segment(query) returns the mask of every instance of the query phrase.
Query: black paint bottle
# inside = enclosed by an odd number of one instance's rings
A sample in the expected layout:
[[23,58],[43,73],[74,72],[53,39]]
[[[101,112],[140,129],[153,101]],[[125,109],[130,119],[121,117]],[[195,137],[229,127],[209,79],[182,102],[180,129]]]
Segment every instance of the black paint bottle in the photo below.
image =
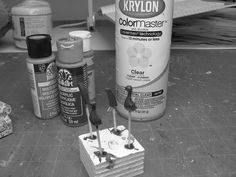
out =
[[81,92],[79,88],[79,84],[82,84],[86,88],[88,88],[87,77],[87,66],[86,61],[83,60],[83,41],[81,38],[73,39],[66,38],[62,38],[57,41],[58,56],[57,56],[56,62],[58,69],[58,79],[59,91],[61,107],[62,119],[66,125],[71,126],[81,126],[87,123],[86,111],[85,110],[85,105],[83,101]]

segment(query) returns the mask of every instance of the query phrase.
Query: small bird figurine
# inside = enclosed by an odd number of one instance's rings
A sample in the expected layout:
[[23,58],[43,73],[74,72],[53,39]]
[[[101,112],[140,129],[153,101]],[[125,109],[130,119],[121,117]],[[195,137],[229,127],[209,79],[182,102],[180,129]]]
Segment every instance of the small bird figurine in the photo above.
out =
[[96,111],[96,109],[92,109],[90,113],[90,118],[89,116],[90,121],[92,124],[93,125],[96,127],[97,127],[102,124],[102,121],[98,115]]
[[135,103],[132,99],[132,86],[129,85],[125,87],[125,89],[127,92],[127,96],[124,103],[124,108],[129,112],[128,119],[128,130],[129,132],[127,140],[128,138],[128,143],[129,144],[125,145],[125,148],[129,149],[133,149],[134,148],[133,143],[131,143],[132,136],[131,135],[131,123],[132,117],[131,113],[137,109],[137,107]]
[[130,112],[135,111],[137,108],[134,101],[132,99],[132,90],[133,92],[132,86],[129,85],[125,87],[125,89],[127,92],[127,96],[125,100],[124,105],[125,109],[129,111]]

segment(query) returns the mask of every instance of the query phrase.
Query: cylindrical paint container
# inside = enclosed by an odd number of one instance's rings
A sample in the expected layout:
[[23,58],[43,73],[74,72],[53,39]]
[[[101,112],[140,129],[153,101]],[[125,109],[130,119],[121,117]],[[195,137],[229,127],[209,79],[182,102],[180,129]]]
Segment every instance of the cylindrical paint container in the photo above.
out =
[[70,38],[74,39],[78,38],[78,37],[83,39],[83,53],[84,59],[87,63],[87,67],[88,83],[88,91],[89,95],[90,103],[95,106],[96,102],[95,85],[95,73],[94,56],[94,52],[91,47],[91,38],[92,36],[90,31],[80,30],[76,30],[78,31],[73,31],[69,32],[69,34]]
[[84,100],[82,98],[82,94],[80,89],[79,84],[82,84],[87,89],[87,66],[86,61],[83,60],[83,39],[79,38],[76,39],[62,38],[57,41],[58,56],[56,62],[58,69],[58,81],[60,97],[61,109],[62,119],[65,124],[69,126],[81,126],[87,123],[87,120]]
[[41,0],[26,0],[22,2],[11,8],[13,9],[11,9],[13,28],[13,36],[15,44],[17,47],[25,49],[27,48],[26,43],[26,37],[30,35],[37,34],[47,34],[52,35],[52,13],[50,5],[48,2]]
[[59,100],[58,90],[57,77],[57,67],[55,61],[55,57],[52,52],[51,45],[51,39],[50,35],[46,34],[39,34],[35,35],[31,35],[26,38],[27,45],[28,51],[27,65],[29,76],[31,87],[31,94],[33,102],[34,114],[39,118],[44,119],[48,119],[52,118],[56,116],[60,113]]
[[127,96],[127,93],[124,88],[128,85],[133,86],[133,92],[132,97],[138,109],[132,113],[133,119],[139,121],[147,121],[159,118],[164,114],[166,106],[168,76],[169,68],[168,66],[170,54],[172,28],[173,4],[173,0],[117,0],[116,3],[116,78],[116,93],[118,104],[117,109],[120,114],[125,117],[128,117],[128,112],[124,107],[124,101]]

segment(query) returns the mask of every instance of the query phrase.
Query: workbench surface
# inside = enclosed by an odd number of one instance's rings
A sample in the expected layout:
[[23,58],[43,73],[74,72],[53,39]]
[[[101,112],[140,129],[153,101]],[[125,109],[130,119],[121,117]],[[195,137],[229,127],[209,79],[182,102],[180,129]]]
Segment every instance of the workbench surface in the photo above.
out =
[[[144,174],[139,176],[149,177],[236,177],[236,50],[172,50],[171,53],[167,108],[164,116],[160,119],[148,122],[132,122],[133,134],[144,147],[146,151],[145,155]],[[89,177],[80,159],[78,135],[88,132],[88,126],[73,128],[65,126],[59,116],[47,121],[36,118],[33,114],[28,78],[25,61],[26,53],[13,53],[11,54],[0,54],[0,100],[12,105],[13,134],[0,139],[0,177]],[[108,102],[104,89],[108,87],[114,90],[115,84],[115,51],[95,51],[96,87],[97,111],[103,122],[101,128],[112,127],[113,123],[111,116],[111,112],[107,112]],[[127,121],[117,115],[118,123],[127,126]]]

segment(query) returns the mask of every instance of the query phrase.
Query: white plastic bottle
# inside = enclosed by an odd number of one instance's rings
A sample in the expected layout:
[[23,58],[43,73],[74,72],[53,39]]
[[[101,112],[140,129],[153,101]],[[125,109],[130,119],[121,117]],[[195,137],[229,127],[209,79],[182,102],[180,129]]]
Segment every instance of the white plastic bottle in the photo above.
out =
[[51,43],[51,36],[47,34],[37,34],[33,35],[27,36],[26,40],[28,51],[28,56],[26,60],[30,83],[31,88],[30,89],[33,103],[34,113],[38,118],[43,119],[48,119],[52,118],[56,116],[60,113],[59,99],[59,95],[57,77],[57,72],[58,74],[57,67],[55,61],[55,56],[52,52]]
[[125,117],[128,117],[128,113],[123,104],[127,94],[124,88],[128,85],[133,86],[133,93],[132,97],[138,109],[132,113],[133,117],[133,120],[142,121],[146,121],[159,118],[164,114],[166,106],[169,63],[171,40],[173,12],[173,0],[117,0],[116,3],[116,93],[118,104],[117,109],[120,114]]
[[92,36],[90,31],[82,30],[76,30],[78,31],[73,31],[69,32],[69,34],[70,38],[74,39],[78,38],[82,38],[83,40],[83,55],[84,59],[87,63],[87,67],[88,85],[88,90],[90,102],[93,106],[96,106],[96,102],[95,85],[95,73],[94,56],[94,52],[91,46],[91,38]]
[[26,42],[26,37],[30,35],[37,34],[48,34],[52,37],[52,13],[50,5],[48,2],[41,0],[26,0],[22,2],[11,8],[13,9],[11,9],[13,28],[13,36],[15,43],[16,46],[20,48],[27,49]]

